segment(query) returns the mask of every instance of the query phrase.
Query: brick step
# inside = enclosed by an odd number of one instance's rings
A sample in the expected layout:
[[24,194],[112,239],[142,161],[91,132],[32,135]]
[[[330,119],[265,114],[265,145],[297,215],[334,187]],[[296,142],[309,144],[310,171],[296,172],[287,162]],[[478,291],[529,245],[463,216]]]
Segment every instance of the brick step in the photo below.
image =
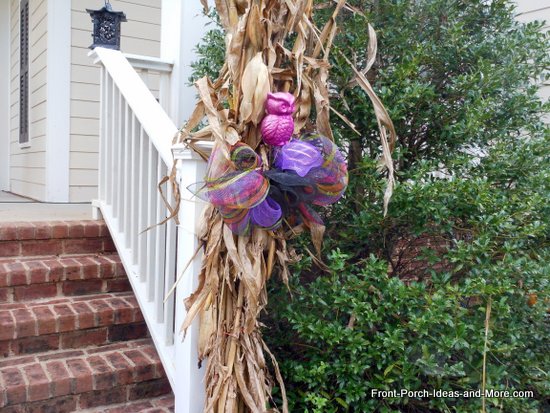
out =
[[101,345],[116,341],[145,337],[147,330],[138,304],[132,292],[70,297],[25,303],[0,304],[0,355],[9,356],[61,349],[84,347],[92,345]]
[[107,407],[103,406],[99,408],[87,409],[81,413],[169,413],[174,412],[174,398],[172,394],[168,394],[163,396],[149,399],[115,405]]
[[39,222],[25,222],[3,223],[0,228],[0,257],[13,257],[22,256],[26,257],[56,255],[84,254],[112,252],[116,251],[106,225],[103,221],[91,220],[87,221],[61,221]]
[[92,254],[69,257],[44,257],[34,258],[16,257],[0,262],[0,302],[19,302],[37,299],[110,292],[130,291],[131,288],[118,254],[93,255]]
[[102,406],[125,403],[141,399],[153,398],[170,392],[170,385],[164,374],[161,363],[150,339],[141,339],[98,347],[94,346],[78,350],[68,350],[44,353],[31,356],[11,357],[0,362],[0,410],[4,413],[45,413],[50,412],[60,413],[79,412]]

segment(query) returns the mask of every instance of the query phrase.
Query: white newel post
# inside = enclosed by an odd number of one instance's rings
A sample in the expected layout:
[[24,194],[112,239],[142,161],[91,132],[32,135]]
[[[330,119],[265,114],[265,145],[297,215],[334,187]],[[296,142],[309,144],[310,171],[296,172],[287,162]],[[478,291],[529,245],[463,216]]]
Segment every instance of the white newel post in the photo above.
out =
[[[184,320],[186,313],[183,301],[196,289],[201,266],[202,254],[198,255],[183,274],[181,273],[193,256],[198,245],[196,233],[202,214],[204,203],[187,190],[188,185],[204,180],[206,164],[197,154],[182,144],[173,146],[172,152],[177,163],[177,177],[181,194],[181,203],[179,213],[177,261],[177,274],[182,277],[176,290],[176,305],[175,328],[177,333]],[[204,362],[201,369],[198,368],[198,319],[188,330],[184,341],[182,333],[175,336],[175,366],[176,370],[175,413],[202,413],[205,399],[204,373],[205,369]]]

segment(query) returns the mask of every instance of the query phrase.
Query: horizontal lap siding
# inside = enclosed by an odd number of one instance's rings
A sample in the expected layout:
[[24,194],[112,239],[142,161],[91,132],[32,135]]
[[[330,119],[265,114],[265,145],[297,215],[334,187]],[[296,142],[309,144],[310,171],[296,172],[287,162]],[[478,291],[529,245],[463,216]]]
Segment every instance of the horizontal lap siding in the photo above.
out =
[[11,49],[10,62],[11,66],[10,83],[10,185],[13,192],[39,200],[43,200],[45,196],[45,160],[46,86],[47,22],[47,0],[29,0],[29,25],[30,29],[29,38],[29,117],[30,127],[29,131],[30,147],[21,149],[19,142],[19,33],[20,18],[19,0],[10,0],[11,26]]
[[[97,180],[99,116],[99,80],[100,72],[88,56],[89,47],[92,42],[91,32],[92,28],[91,17],[85,12],[86,8],[101,7],[97,4],[93,4],[88,0],[71,0],[71,137],[70,160],[70,202],[85,202],[97,197]],[[128,22],[122,23],[121,51],[127,53],[156,57],[160,57],[161,13],[161,0],[138,0],[124,1],[120,0],[113,4],[115,10],[121,10],[126,14]],[[147,83],[153,90],[154,94],[158,95],[158,76],[151,75]]]

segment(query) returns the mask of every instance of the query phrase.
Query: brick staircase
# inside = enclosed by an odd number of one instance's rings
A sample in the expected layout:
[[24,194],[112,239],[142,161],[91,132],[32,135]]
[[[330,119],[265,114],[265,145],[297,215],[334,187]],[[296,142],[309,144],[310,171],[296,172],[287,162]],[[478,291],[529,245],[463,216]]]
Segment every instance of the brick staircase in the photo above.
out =
[[129,412],[173,412],[174,404],[170,386],[148,333],[140,311],[105,224],[101,221],[70,221],[66,222],[22,223],[0,223],[0,356],[0,413]]

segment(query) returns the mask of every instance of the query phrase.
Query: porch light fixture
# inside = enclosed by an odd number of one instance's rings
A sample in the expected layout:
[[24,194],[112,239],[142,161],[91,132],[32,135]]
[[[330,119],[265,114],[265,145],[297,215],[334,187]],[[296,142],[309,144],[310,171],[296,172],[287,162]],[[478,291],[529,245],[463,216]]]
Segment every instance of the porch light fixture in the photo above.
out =
[[121,22],[127,22],[126,16],[123,12],[113,11],[109,0],[105,0],[105,6],[99,10],[86,9],[92,18],[93,26],[93,31],[92,35],[93,39],[93,44],[89,48],[101,47],[120,50]]

